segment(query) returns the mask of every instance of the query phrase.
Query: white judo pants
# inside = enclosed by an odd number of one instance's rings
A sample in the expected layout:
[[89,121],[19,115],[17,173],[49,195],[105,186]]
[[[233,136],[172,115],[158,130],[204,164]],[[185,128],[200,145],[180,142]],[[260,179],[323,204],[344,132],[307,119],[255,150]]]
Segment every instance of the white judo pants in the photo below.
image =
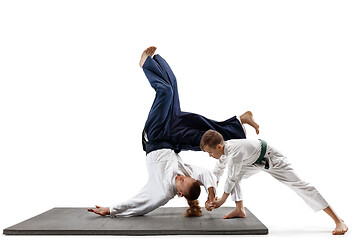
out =
[[304,181],[300,179],[291,166],[291,164],[287,162],[287,158],[275,149],[268,145],[266,155],[265,153],[265,158],[269,159],[269,164],[270,168],[268,170],[264,168],[264,164],[246,165],[245,163],[243,166],[240,174],[241,178],[239,180],[235,185],[234,189],[232,190],[231,195],[233,201],[239,201],[243,200],[240,184],[242,179],[245,179],[251,176],[260,171],[264,171],[268,173],[275,178],[296,192],[314,211],[318,211],[326,208],[329,206],[325,199],[321,195],[316,189],[315,187]]

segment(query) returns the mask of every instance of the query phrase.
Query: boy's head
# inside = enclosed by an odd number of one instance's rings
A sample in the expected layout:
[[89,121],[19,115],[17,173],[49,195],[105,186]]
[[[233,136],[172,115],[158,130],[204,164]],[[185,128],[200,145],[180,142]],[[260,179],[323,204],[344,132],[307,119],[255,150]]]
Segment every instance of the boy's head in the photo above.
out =
[[213,130],[209,130],[204,133],[200,142],[200,147],[202,151],[205,151],[209,153],[209,156],[218,159],[224,154],[224,140],[222,136],[219,132]]

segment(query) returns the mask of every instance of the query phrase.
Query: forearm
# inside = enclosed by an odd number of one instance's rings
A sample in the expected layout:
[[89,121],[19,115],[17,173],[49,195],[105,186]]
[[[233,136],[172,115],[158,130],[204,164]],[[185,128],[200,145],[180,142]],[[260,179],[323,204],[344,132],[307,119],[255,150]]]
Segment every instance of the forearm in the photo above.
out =
[[137,201],[127,201],[121,204],[117,204],[110,207],[110,216],[113,217],[125,217],[140,216],[152,211],[163,205],[160,201],[160,203],[152,202],[151,203],[151,199],[149,202],[143,201],[145,202]]
[[224,204],[227,199],[229,195],[228,193],[224,192],[222,196],[218,201],[216,205],[216,207],[219,207]]
[[113,206],[111,207],[110,208],[110,214],[108,214],[112,217],[129,217],[143,215],[152,210],[154,209],[147,209],[146,207],[140,206],[130,206],[132,207],[126,206]]
[[224,192],[220,200],[222,201],[223,204],[227,199],[229,195],[228,193]]
[[148,182],[136,195],[129,199],[125,201],[115,204],[110,207],[110,216],[114,217],[125,216],[125,217],[130,216],[136,216],[143,215],[163,205],[172,198],[166,198],[162,197],[161,191],[157,191],[158,189],[151,188],[151,182]]
[[208,199],[209,201],[213,201],[215,197],[215,192],[214,187],[210,187],[209,189],[208,187]]
[[225,191],[223,195],[220,199],[214,199],[214,201],[213,201],[208,204],[208,208],[212,209],[215,208],[219,208],[226,200],[229,195],[229,193],[228,195]]

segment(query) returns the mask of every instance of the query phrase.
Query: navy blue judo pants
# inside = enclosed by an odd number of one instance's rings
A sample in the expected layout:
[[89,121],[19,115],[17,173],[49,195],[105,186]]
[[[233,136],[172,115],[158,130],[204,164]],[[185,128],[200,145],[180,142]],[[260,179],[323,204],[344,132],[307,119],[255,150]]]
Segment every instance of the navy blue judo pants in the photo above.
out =
[[180,106],[176,77],[167,63],[160,55],[156,54],[153,58],[148,57],[143,66],[143,70],[152,88],[156,91],[156,95],[148,116],[143,132],[142,138],[144,151],[147,153],[158,149],[167,148],[173,149],[176,153],[182,150],[189,150],[200,151],[200,141],[203,135],[207,130],[212,129],[221,133],[225,140],[246,138],[243,128],[236,116],[221,122],[215,121],[194,113],[182,112]]

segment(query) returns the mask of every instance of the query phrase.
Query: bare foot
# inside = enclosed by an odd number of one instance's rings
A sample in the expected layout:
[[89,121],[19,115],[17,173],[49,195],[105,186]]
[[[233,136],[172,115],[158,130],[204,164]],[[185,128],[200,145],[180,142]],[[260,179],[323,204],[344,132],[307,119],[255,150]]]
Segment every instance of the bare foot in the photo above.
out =
[[153,46],[150,46],[152,47],[148,47],[147,50],[146,48],[142,54],[139,64],[141,68],[142,68],[142,67],[146,60],[148,56],[152,57],[154,54],[157,48]]
[[342,221],[338,223],[337,222],[336,227],[333,232],[333,235],[341,235],[345,234],[348,230],[348,228],[344,222],[345,221]]
[[240,116],[240,119],[243,124],[247,124],[251,126],[255,129],[257,134],[259,134],[259,126],[255,121],[253,117],[253,115],[251,111],[248,111],[246,112]]
[[96,208],[94,209],[90,209],[92,208],[87,209],[88,211],[93,212],[96,214],[103,216],[110,215],[110,209],[107,207],[101,207],[97,205],[96,204]]
[[246,217],[246,213],[244,209],[241,210],[237,208],[235,208],[235,210],[228,214],[223,217],[223,219],[236,218],[244,218]]

